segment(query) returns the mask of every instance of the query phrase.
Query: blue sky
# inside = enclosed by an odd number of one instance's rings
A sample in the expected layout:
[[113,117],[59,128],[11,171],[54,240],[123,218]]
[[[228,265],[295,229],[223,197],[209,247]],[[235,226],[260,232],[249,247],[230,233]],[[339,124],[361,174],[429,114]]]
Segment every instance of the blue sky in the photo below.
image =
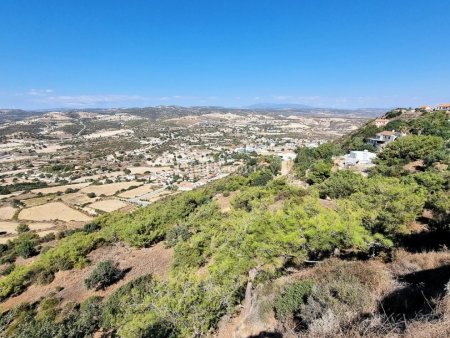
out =
[[244,106],[260,102],[301,103],[314,106],[346,108],[433,105],[450,100],[450,0],[257,0],[253,1],[215,0],[156,1],[132,0],[0,0],[0,108],[105,107],[163,105],[167,104]]

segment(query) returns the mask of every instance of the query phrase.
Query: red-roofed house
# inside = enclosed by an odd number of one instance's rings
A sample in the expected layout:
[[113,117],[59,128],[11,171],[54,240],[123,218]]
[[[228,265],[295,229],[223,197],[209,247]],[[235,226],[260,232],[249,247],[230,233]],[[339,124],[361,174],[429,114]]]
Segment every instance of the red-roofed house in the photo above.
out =
[[450,103],[442,103],[444,104],[440,104],[436,106],[436,110],[445,110],[450,111]]

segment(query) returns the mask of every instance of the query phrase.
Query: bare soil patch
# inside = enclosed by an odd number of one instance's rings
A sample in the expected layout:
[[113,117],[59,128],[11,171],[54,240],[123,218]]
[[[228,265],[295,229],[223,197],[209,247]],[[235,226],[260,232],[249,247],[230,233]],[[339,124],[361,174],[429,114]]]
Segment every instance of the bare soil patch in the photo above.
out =
[[126,207],[128,204],[120,200],[110,199],[106,200],[103,200],[95,202],[89,205],[90,208],[96,209],[107,212],[111,212]]
[[74,180],[73,182],[75,183],[84,182],[88,180],[94,180],[103,179],[104,177],[109,178],[116,178],[116,177],[124,175],[124,172],[122,171],[116,171],[109,173],[105,173],[94,175],[88,176],[84,176]]
[[87,194],[91,192],[96,194],[98,196],[102,195],[109,196],[113,195],[117,192],[123,189],[127,189],[131,187],[132,186],[138,186],[142,185],[142,183],[135,181],[131,181],[129,182],[122,182],[100,185],[92,185],[88,187],[81,189],[80,191]]
[[407,164],[403,166],[404,169],[412,173],[422,170],[424,167],[424,161],[421,159],[414,161]]
[[130,167],[128,168],[130,171],[132,175],[140,174],[144,174],[148,172],[148,173],[152,172],[152,168],[150,167],[141,166],[137,167]]
[[16,209],[11,206],[5,206],[0,208],[0,220],[7,220],[12,219],[13,215],[14,216]]
[[61,200],[70,205],[81,206],[88,203],[92,202],[92,199],[80,192],[75,192],[77,193],[72,193],[61,196]]
[[84,138],[89,139],[99,138],[110,137],[123,134],[130,134],[134,133],[133,130],[129,129],[122,129],[118,130],[114,130],[98,132],[90,134],[84,136]]
[[[135,249],[120,243],[110,246],[100,247],[89,254],[89,258],[93,264],[80,270],[61,271],[56,274],[54,279],[49,285],[31,285],[26,291],[19,295],[8,299],[0,305],[2,310],[5,311],[24,302],[28,302],[33,303],[57,290],[57,287],[64,287],[58,294],[64,302],[73,301],[79,303],[92,296],[98,296],[107,297],[121,286],[134,279],[142,275],[151,274],[160,279],[165,279],[169,269],[173,253],[171,249],[167,249],[161,241],[153,247],[140,249]],[[118,263],[120,269],[130,269],[122,279],[104,290],[87,290],[84,284],[84,280],[88,277],[98,262],[108,259],[110,259]]]
[[151,192],[157,188],[157,186],[155,185],[144,185],[137,188],[124,192],[119,195],[119,197],[126,198],[134,198],[148,193]]
[[337,204],[335,200],[319,199],[319,204],[323,207],[334,210],[338,209],[337,208]]
[[17,222],[10,222],[0,221],[0,230],[1,232],[5,232],[11,234],[15,234],[16,232],[16,227],[20,224]]
[[20,212],[18,216],[19,220],[46,221],[56,220],[67,221],[90,221],[91,217],[71,208],[60,202],[54,202],[45,204],[24,209]]
[[235,192],[230,192],[229,196],[226,197],[222,195],[224,194],[219,194],[214,197],[214,200],[216,200],[222,213],[225,213],[231,211],[231,202],[236,195],[237,195],[239,191],[233,191]]

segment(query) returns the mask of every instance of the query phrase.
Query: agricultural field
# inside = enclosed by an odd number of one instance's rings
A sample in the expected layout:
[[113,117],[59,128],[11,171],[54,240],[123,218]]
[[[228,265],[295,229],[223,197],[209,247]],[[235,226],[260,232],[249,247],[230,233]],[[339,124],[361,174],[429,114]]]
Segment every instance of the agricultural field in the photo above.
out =
[[118,195],[119,197],[124,198],[133,198],[144,195],[153,191],[159,187],[158,185],[143,185],[141,186],[124,192]]
[[118,210],[127,207],[129,204],[117,199],[108,199],[104,200],[101,200],[88,205],[90,208],[97,209],[104,212],[110,212]]
[[63,203],[59,202],[52,202],[45,204],[28,208],[22,209],[18,216],[18,220],[42,221],[46,221],[59,220],[67,222],[71,221],[86,222],[91,220],[92,218],[76,210],[69,207]]
[[4,221],[0,221],[0,232],[10,234],[15,234],[17,233],[16,229],[19,224],[18,222]]
[[74,184],[58,186],[45,188],[37,189],[32,190],[32,192],[38,194],[38,193],[47,194],[54,194],[58,192],[64,192],[68,189],[79,189],[84,188],[90,185],[90,183],[81,183],[77,184]]
[[84,188],[79,191],[86,194],[93,193],[99,196],[104,195],[106,196],[110,196],[114,195],[119,192],[119,191],[128,189],[131,187],[136,187],[141,185],[143,184],[136,181],[131,181],[129,182],[122,182],[100,185],[92,185]]
[[0,207],[0,220],[7,220],[12,219],[17,209],[11,206],[2,206],[4,207]]

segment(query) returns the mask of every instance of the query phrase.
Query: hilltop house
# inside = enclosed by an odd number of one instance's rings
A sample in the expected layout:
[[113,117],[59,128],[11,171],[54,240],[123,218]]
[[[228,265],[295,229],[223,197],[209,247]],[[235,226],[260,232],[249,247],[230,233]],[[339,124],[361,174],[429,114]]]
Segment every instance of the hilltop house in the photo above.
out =
[[347,166],[351,166],[359,164],[363,164],[368,165],[372,164],[372,163],[376,156],[376,154],[365,150],[363,151],[352,151],[348,154],[344,156],[344,164]]
[[378,118],[373,121],[373,123],[374,125],[379,128],[382,127],[386,126],[389,122],[389,120],[388,119],[384,119]]
[[367,139],[367,143],[371,144],[379,148],[393,141],[397,138],[401,136],[403,136],[403,134],[394,130],[390,131],[384,131],[377,133],[375,137]]
[[450,103],[442,103],[444,104],[440,104],[436,106],[436,110],[443,110],[450,111]]

